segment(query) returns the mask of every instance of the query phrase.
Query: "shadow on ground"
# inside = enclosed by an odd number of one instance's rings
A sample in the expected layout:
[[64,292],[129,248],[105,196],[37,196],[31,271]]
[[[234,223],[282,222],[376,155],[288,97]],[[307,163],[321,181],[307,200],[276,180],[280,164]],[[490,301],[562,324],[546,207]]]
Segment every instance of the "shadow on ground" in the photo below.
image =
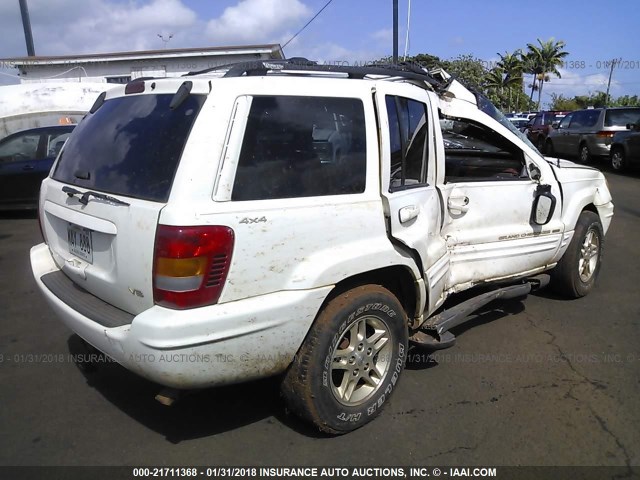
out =
[[[502,319],[509,316],[518,314],[525,310],[525,306],[522,299],[496,300],[486,305],[478,310],[470,316],[468,321],[450,330],[457,339],[463,336],[467,331],[479,326]],[[439,365],[434,355],[441,350],[434,351],[414,345],[410,347],[405,369],[412,370],[420,370],[432,368]],[[467,294],[458,297],[458,301],[473,297],[475,295]]]
[[[267,423],[279,422],[301,434],[311,437],[324,437],[320,432],[286,411],[284,403],[279,394],[280,377],[273,377],[236,385],[191,391],[187,392],[170,407],[161,404],[154,398],[164,387],[139,376],[101,355],[102,360],[92,372],[83,366],[78,366],[89,386],[95,389],[106,399],[130,417],[148,428],[162,435],[171,443],[179,443],[183,441],[216,435],[267,419]],[[76,358],[85,358],[86,352],[78,335],[72,335],[67,342],[70,353]]]
[[0,220],[7,219],[17,220],[18,219],[37,219],[37,210],[33,209],[34,210],[18,210],[4,211],[0,211]]

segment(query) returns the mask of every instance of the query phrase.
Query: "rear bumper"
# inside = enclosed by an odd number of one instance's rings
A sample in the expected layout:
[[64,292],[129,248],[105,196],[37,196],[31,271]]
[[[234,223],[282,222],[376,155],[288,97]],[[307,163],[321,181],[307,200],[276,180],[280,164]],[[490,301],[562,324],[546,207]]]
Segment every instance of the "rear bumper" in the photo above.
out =
[[592,156],[601,157],[607,157],[610,155],[610,151],[611,147],[610,140],[598,139],[592,139],[588,144],[589,149]]
[[60,299],[42,280],[43,275],[59,271],[45,243],[31,248],[31,266],[38,287],[57,316],[72,330],[89,343],[130,370],[160,384],[176,388],[194,388],[242,382],[283,372],[291,362],[331,287],[297,291],[283,291],[233,302],[188,310],[174,310],[155,306],[134,317],[130,324],[109,328],[91,319]]

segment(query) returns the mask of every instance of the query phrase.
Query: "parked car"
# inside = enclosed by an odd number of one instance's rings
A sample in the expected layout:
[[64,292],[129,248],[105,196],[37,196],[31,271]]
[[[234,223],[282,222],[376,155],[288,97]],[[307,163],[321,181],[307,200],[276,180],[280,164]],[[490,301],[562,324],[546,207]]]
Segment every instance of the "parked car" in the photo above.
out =
[[[494,299],[517,298],[545,285],[551,272],[553,287],[572,299],[591,292],[600,269],[602,247],[614,210],[605,178],[598,170],[544,159],[529,141],[482,95],[469,90],[441,70],[429,73],[416,67],[350,67],[272,60],[251,62],[176,78],[137,80],[101,95],[66,143],[40,193],[40,216],[44,242],[31,248],[31,266],[38,288],[59,318],[88,343],[139,375],[177,390],[237,383],[272,375],[282,375],[281,391],[290,410],[326,432],[337,434],[351,431],[374,419],[395,390],[407,359],[408,343],[427,349],[450,347],[456,339],[449,329],[469,319],[469,314]],[[327,161],[313,149],[318,115],[345,119],[343,126],[351,144],[339,161]],[[446,299],[480,284],[481,288],[454,307],[440,310]]]
[[577,156],[582,163],[587,163],[596,158],[609,158],[612,139],[616,132],[625,130],[627,124],[634,124],[640,122],[640,107],[619,107],[617,108],[604,108],[580,110],[570,113],[563,118],[558,125],[549,132],[546,143],[545,153],[549,155],[570,156]]
[[516,128],[522,132],[523,132],[528,128],[530,123],[528,119],[523,117],[512,117],[508,119],[513,123]]
[[529,120],[530,120],[535,117],[538,112],[532,111],[529,111],[525,112],[521,112],[516,115],[518,117],[526,118]]
[[0,140],[0,209],[8,210],[13,209],[36,208],[38,204],[38,195],[42,180],[46,178],[58,153],[75,126],[71,125],[63,125],[30,129],[15,133]]
[[560,122],[561,119],[565,117],[568,112],[558,111],[546,111],[537,113],[530,121],[530,124],[527,129],[527,136],[532,143],[537,147],[539,151],[544,153],[546,139],[553,123]]
[[630,167],[640,164],[640,123],[627,125],[627,130],[615,133],[612,139],[611,150],[611,165],[614,170],[622,171]]

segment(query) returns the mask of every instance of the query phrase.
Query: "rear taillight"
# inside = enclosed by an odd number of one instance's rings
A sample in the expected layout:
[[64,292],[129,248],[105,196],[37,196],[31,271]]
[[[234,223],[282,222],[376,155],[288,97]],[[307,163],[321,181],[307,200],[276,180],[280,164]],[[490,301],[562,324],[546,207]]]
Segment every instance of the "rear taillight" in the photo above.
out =
[[234,233],[232,229],[224,226],[174,226],[158,225],[155,244],[153,285],[155,303],[169,308],[184,309],[214,304],[218,301],[224,285],[230,265],[234,242]]
[[611,131],[600,131],[596,133],[596,136],[602,138],[611,138],[614,136],[615,132]]

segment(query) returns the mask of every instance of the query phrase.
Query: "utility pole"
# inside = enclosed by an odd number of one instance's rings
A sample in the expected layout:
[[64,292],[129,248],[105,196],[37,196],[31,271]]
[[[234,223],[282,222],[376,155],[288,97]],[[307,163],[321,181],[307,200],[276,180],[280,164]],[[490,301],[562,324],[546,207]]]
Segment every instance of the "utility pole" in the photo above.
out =
[[398,0],[393,0],[393,64],[396,65],[398,64]]
[[611,67],[608,82],[606,94],[605,99],[605,105],[603,106],[607,107],[609,103],[609,94],[612,77],[613,72],[616,62],[622,61],[620,60],[622,59],[616,60],[618,59],[613,59],[611,63]]
[[20,8],[23,26],[25,37],[28,56],[35,56],[34,44],[33,39],[30,21],[27,3],[27,0],[19,0],[19,4]]

